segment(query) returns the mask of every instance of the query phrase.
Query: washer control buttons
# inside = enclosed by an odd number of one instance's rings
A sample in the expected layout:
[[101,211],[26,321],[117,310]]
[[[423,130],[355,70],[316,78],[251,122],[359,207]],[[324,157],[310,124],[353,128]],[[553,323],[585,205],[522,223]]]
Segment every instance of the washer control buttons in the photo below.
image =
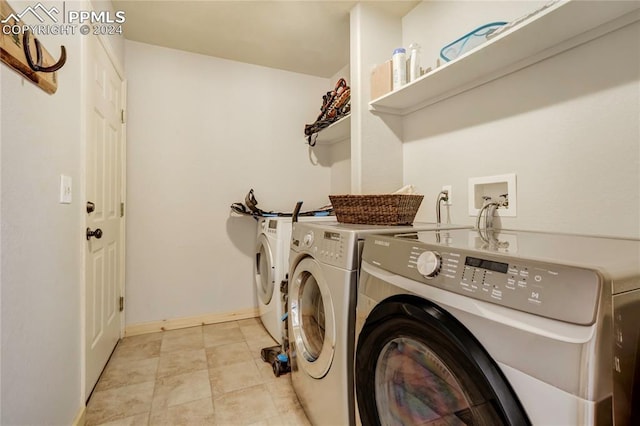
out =
[[419,273],[426,277],[433,277],[437,276],[440,271],[442,261],[441,257],[438,253],[431,251],[425,251],[418,256],[416,267]]

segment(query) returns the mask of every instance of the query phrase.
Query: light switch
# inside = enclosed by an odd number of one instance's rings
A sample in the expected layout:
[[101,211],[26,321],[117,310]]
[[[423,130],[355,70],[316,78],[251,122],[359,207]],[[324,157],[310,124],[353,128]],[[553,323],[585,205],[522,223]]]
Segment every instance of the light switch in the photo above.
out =
[[72,179],[70,176],[62,175],[60,177],[60,195],[59,202],[62,204],[70,204],[72,201]]

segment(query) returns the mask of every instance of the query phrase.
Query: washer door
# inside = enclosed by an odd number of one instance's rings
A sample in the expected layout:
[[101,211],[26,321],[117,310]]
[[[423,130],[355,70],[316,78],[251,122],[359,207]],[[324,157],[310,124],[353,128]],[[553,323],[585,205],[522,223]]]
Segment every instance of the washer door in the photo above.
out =
[[323,274],[320,264],[312,258],[305,258],[296,266],[289,284],[289,298],[291,322],[291,338],[295,342],[296,352],[296,361],[303,370],[312,377],[319,379],[325,376],[330,369],[334,355],[335,341],[336,336],[334,308],[330,292]]
[[376,425],[530,425],[529,421],[518,399],[495,363],[468,330],[447,312],[428,302],[418,298],[397,296],[381,304],[372,312],[359,336],[356,358],[356,384],[357,402],[362,424]]
[[261,234],[258,239],[258,243],[256,248],[255,269],[255,280],[258,297],[262,304],[266,305],[269,304],[273,296],[275,284],[275,272],[274,257],[268,241],[265,235]]

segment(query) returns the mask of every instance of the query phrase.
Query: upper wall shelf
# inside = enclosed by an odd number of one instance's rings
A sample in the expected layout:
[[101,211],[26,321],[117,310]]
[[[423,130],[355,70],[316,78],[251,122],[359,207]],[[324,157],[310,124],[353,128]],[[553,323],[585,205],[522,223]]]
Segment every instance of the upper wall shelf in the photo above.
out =
[[405,115],[441,101],[521,69],[632,23],[640,20],[640,2],[628,1],[596,2],[583,0],[572,0],[554,5],[460,57],[442,66],[397,90],[369,102],[370,111],[400,115]]
[[[344,117],[328,126],[317,133],[317,140],[315,135],[312,136],[312,142],[315,140],[316,145],[328,145],[340,142],[349,138],[350,138],[351,120],[351,114]],[[305,138],[305,143],[307,143],[307,138]]]

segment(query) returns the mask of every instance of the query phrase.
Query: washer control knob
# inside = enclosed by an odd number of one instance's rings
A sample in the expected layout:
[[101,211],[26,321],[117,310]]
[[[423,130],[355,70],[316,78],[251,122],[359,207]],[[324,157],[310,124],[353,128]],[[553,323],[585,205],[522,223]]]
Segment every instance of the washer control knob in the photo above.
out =
[[419,273],[426,277],[433,277],[437,276],[440,271],[441,267],[441,256],[437,252],[429,251],[425,251],[418,256],[417,263],[417,269]]
[[303,242],[306,247],[310,247],[313,243],[314,239],[314,235],[312,231],[310,231],[304,236],[303,241]]

